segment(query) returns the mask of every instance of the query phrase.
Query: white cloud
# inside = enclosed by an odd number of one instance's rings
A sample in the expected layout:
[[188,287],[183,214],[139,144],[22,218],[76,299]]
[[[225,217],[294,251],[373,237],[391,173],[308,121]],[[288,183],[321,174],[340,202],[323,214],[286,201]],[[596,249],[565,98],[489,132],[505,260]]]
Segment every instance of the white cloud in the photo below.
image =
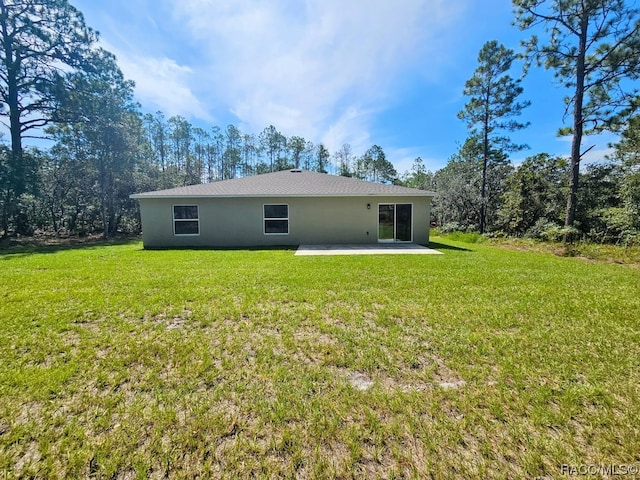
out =
[[350,144],[354,152],[363,152],[373,144],[369,130],[369,122],[374,111],[369,110],[361,110],[353,106],[345,109],[337,119],[332,119],[329,125],[322,133],[320,140],[332,153],[338,150],[346,143]]
[[253,132],[272,124],[288,135],[297,134],[316,141],[325,141],[332,151],[346,141],[355,147],[369,141],[372,114],[380,111],[380,106],[394,96],[394,83],[410,65],[421,64],[424,76],[442,60],[441,45],[461,9],[444,0],[372,0],[365,2],[345,2],[341,0],[276,0],[266,1],[244,0],[185,0],[175,3],[174,16],[193,40],[189,43],[203,52],[205,64],[198,66],[194,77],[207,84],[211,103],[223,105]]
[[[583,136],[582,149],[583,155],[580,163],[584,165],[606,161],[608,156],[612,156],[615,152],[614,148],[610,147],[609,145],[618,141],[619,137],[615,134],[610,132],[605,132],[595,135]],[[570,146],[573,139],[571,135],[558,137],[558,141],[563,145],[563,150],[557,154],[566,158],[570,158]]]
[[152,110],[159,109],[169,116],[176,115],[200,119],[206,121],[212,121],[212,117],[200,100],[196,96],[190,87],[195,73],[191,67],[178,64],[175,60],[165,57],[156,57],[126,54],[104,41],[100,41],[105,48],[115,54],[120,68],[126,78],[134,81],[136,97],[144,104],[145,109]]
[[415,159],[419,157],[423,160],[424,169],[434,172],[444,167],[443,161],[440,159],[430,157],[420,153],[420,149],[416,147],[402,147],[400,148],[390,148],[385,151],[388,160],[390,160],[394,165],[399,175],[410,172],[414,164]]
[[583,155],[581,162],[583,164],[595,163],[599,163],[607,160],[606,156],[612,156],[614,153],[614,149],[609,147],[609,148],[594,149],[590,150]]
[[[604,147],[603,145],[608,145],[607,139],[615,138],[614,134],[607,133],[597,136],[585,137],[582,150],[583,154],[580,164],[581,168],[585,168],[588,164],[607,162],[609,157],[614,157],[615,149],[608,146]],[[564,147],[552,154],[561,158],[570,159],[570,147],[572,139],[570,136],[557,138],[557,142]],[[537,154],[531,151],[529,154],[511,158],[511,163],[517,167],[524,162],[527,157]],[[598,139],[598,141],[593,140]]]

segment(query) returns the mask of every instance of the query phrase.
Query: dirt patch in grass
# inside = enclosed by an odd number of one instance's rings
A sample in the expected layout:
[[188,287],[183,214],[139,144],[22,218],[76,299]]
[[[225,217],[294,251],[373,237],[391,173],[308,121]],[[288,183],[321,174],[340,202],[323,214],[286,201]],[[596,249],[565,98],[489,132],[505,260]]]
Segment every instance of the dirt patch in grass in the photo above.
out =
[[21,475],[26,466],[36,464],[40,461],[42,457],[37,443],[36,441],[31,441],[24,450],[23,454],[18,459],[15,465],[15,470],[18,475]]
[[350,372],[346,374],[347,381],[356,389],[361,391],[365,391],[372,387],[374,383],[372,379],[368,375],[358,372]]
[[337,373],[344,378],[356,389],[360,391],[366,391],[372,388],[377,381],[385,390],[398,390],[403,392],[422,391],[438,388],[448,390],[461,388],[466,385],[466,381],[462,379],[459,375],[445,365],[443,361],[439,359],[437,368],[431,381],[422,381],[406,382],[380,372],[370,375],[364,373],[343,368],[336,368]]
[[184,328],[187,321],[187,319],[180,317],[175,317],[170,321],[169,321],[166,327],[166,330],[173,330],[180,329]]
[[434,377],[435,382],[442,388],[447,389],[454,389],[462,387],[466,384],[465,380],[461,378],[458,374],[448,367],[444,362],[442,358],[437,357],[433,357],[437,365],[437,368]]

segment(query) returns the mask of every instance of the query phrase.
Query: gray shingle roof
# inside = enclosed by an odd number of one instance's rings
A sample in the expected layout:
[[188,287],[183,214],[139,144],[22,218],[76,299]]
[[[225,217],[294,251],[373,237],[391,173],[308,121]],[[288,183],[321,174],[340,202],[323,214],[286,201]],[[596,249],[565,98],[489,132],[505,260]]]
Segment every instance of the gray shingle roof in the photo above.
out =
[[287,170],[283,171],[236,179],[227,180],[210,183],[142,193],[131,195],[131,198],[141,199],[148,198],[236,197],[319,196],[381,196],[385,195],[400,196],[435,196],[434,192],[392,185],[381,184],[345,177],[301,170]]

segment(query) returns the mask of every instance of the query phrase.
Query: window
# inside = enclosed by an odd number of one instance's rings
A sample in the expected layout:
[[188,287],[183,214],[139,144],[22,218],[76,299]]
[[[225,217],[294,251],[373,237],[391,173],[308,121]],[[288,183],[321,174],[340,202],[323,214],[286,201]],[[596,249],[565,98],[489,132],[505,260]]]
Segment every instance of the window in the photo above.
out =
[[173,208],[174,235],[199,235],[199,214],[197,205],[174,205]]
[[285,235],[289,234],[288,205],[284,204],[277,205],[277,204],[268,205],[264,204],[264,235]]

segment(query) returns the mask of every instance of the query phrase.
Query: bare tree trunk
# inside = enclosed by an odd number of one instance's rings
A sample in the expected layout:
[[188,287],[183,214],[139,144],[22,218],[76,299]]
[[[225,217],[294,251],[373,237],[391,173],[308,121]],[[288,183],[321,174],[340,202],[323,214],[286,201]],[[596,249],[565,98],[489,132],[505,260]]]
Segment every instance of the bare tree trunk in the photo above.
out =
[[106,170],[106,166],[103,165],[104,160],[102,160],[100,168],[100,193],[101,213],[101,217],[103,225],[103,237],[105,240],[109,238],[109,218],[107,202],[107,178],[108,174]]
[[7,191],[3,193],[6,195],[3,202],[2,215],[2,225],[3,237],[8,237],[9,222],[9,218],[10,214],[9,210],[10,200],[10,189],[11,188],[7,187]]
[[[19,215],[19,208],[15,200],[25,191],[24,177],[23,152],[21,130],[19,96],[17,76],[20,71],[20,63],[19,58],[14,58],[14,51],[7,36],[3,31],[5,40],[4,48],[5,52],[5,62],[7,82],[7,106],[9,110],[9,124],[11,140],[11,154],[9,158],[9,177],[5,211],[6,209],[6,216],[5,235],[8,235],[8,227],[12,219]],[[6,21],[6,19],[3,19],[3,28]]]
[[59,231],[58,225],[56,217],[55,206],[53,199],[50,204],[50,207],[51,221],[55,234],[58,235]]
[[[576,197],[578,188],[580,163],[581,157],[581,145],[583,133],[583,108],[585,72],[585,60],[587,45],[588,15],[583,13],[579,42],[579,48],[576,69],[576,85],[573,118],[573,136],[571,152],[570,167],[569,188],[565,220],[565,228],[569,229],[574,225],[576,206]],[[567,231],[564,236],[563,243],[570,243],[573,239],[571,233]]]
[[486,183],[489,148],[488,127],[488,118],[486,118],[483,135],[483,164],[481,184],[481,194],[480,217],[480,224],[479,226],[481,235],[485,233],[486,215]]

